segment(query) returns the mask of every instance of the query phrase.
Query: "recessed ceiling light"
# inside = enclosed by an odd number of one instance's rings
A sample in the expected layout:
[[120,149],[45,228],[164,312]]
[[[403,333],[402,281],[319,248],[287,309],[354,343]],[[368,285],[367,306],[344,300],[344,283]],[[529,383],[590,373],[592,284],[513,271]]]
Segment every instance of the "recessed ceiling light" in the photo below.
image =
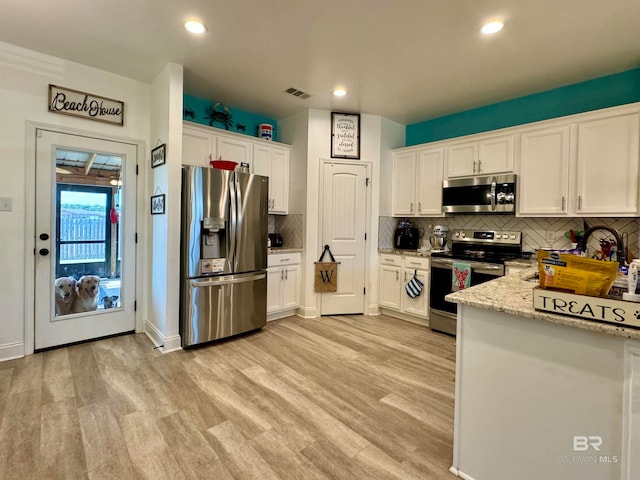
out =
[[345,96],[347,92],[346,91],[345,89],[336,89],[332,92],[334,96],[340,97]]
[[184,25],[185,29],[191,33],[196,34],[202,34],[206,32],[206,26],[202,23],[198,21],[187,21]]
[[482,26],[481,31],[484,34],[493,34],[499,32],[504,27],[504,23],[501,21],[495,20],[497,21],[492,21],[487,23]]

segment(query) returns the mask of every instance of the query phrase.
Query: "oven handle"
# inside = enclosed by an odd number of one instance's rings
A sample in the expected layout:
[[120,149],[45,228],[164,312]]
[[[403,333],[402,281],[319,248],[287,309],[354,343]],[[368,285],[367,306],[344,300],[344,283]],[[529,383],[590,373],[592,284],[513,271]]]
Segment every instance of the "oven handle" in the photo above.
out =
[[[500,264],[494,264],[478,262],[472,262],[460,261],[460,263],[465,263],[469,264],[473,272],[497,276],[504,276],[504,265]],[[458,261],[453,259],[433,258],[432,256],[431,264],[431,268],[441,268],[451,270],[454,262]]]

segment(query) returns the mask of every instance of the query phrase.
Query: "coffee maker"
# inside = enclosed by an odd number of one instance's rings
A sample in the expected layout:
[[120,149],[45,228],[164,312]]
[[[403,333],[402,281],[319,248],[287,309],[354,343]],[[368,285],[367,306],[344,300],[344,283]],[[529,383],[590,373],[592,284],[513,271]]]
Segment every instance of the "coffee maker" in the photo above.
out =
[[394,248],[401,250],[417,250],[420,245],[420,239],[422,235],[419,229],[413,225],[410,221],[405,220],[401,220],[396,228],[394,236]]
[[435,225],[433,229],[432,234],[430,237],[430,242],[432,251],[444,251],[448,250],[447,244],[448,240],[448,227],[441,225]]

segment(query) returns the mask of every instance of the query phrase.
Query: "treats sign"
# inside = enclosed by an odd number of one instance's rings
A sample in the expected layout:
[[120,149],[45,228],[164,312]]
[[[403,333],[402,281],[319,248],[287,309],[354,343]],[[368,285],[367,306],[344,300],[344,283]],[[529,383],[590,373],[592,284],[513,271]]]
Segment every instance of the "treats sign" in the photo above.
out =
[[50,112],[79,117],[88,119],[122,126],[124,118],[124,102],[49,84],[48,109]]
[[568,315],[590,320],[640,327],[640,303],[631,302],[573,294],[551,290],[536,288],[533,291],[533,300],[534,308],[557,314]]

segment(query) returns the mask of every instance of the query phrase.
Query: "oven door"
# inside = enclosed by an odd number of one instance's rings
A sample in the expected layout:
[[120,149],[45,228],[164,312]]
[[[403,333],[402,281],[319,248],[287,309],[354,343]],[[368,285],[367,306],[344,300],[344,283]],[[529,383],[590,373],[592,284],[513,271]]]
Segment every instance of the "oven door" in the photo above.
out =
[[446,301],[445,296],[453,292],[452,283],[452,264],[457,261],[468,263],[471,267],[471,286],[480,284],[504,275],[504,265],[480,262],[469,262],[447,258],[440,258],[432,257],[431,264],[430,293],[430,312],[429,323],[431,329],[452,335],[456,335],[457,304]]

